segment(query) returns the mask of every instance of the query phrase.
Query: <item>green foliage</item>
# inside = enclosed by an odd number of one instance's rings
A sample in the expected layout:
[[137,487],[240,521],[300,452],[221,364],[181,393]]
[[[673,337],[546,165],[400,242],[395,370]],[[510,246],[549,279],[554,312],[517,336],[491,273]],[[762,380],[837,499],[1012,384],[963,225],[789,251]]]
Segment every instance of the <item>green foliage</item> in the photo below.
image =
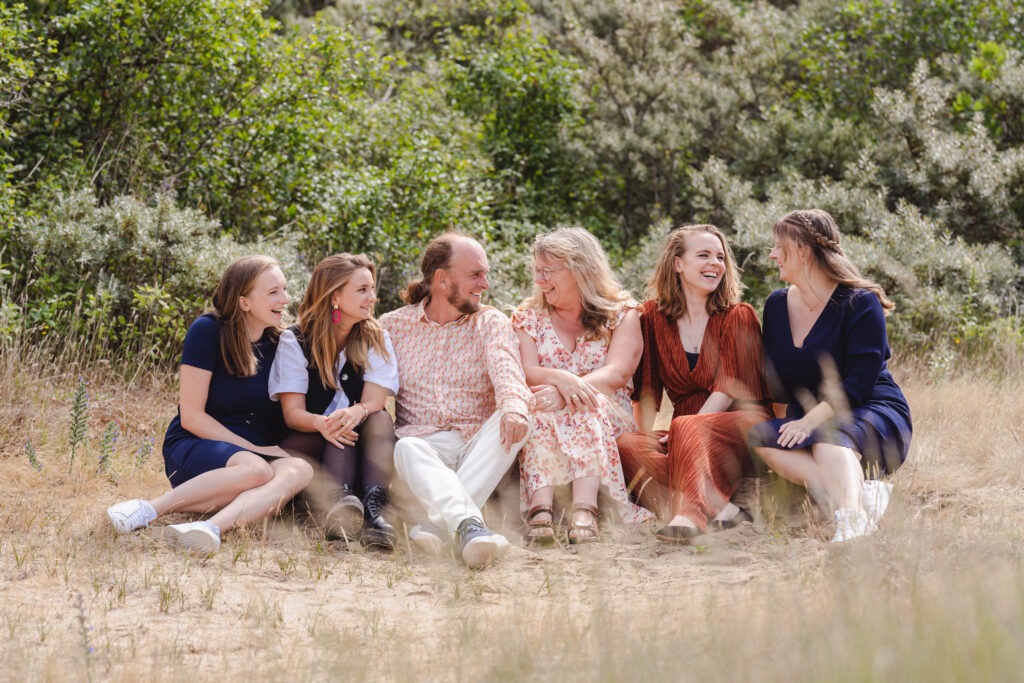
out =
[[383,104],[367,110],[350,123],[352,152],[347,157],[311,170],[313,180],[309,197],[309,208],[299,211],[289,232],[295,236],[310,265],[331,252],[367,252],[380,266],[381,308],[398,305],[398,286],[415,271],[419,251],[431,237],[455,225],[485,236],[492,221],[485,210],[491,199],[491,186],[483,179],[489,167],[486,160],[473,152],[473,142],[462,119],[445,108],[444,93],[424,81],[419,87],[411,87]]
[[1018,22],[1019,6],[1007,0],[988,0],[964,3],[959,0],[927,0],[915,2],[893,2],[889,0],[858,0],[844,3],[837,11],[836,3],[824,1],[807,3],[808,24],[799,38],[800,62],[803,80],[795,90],[798,97],[830,105],[843,114],[865,115],[876,87],[898,89],[905,86],[919,61],[937,59],[941,54],[966,58],[977,43],[987,40],[1021,42]]
[[569,24],[562,42],[578,62],[585,64],[577,94],[587,124],[576,131],[574,148],[580,163],[589,167],[598,180],[592,212],[599,223],[589,225],[596,233],[623,248],[629,248],[658,219],[675,214],[697,130],[684,114],[690,85],[697,76],[691,65],[698,57],[697,43],[670,4],[631,0],[603,0],[599,2],[571,3],[568,12]]
[[248,253],[266,253],[278,259],[300,296],[305,275],[293,252],[285,243],[257,242],[246,246],[221,233],[218,224],[195,211],[177,209],[173,198],[164,194],[149,204],[125,195],[102,207],[90,191],[54,197],[42,215],[21,220],[0,245],[0,250],[20,266],[6,286],[5,296],[24,305],[4,320],[6,334],[20,330],[36,340],[54,334],[77,339],[91,347],[81,349],[82,355],[100,357],[107,351],[118,349],[127,354],[160,361],[177,359],[188,322],[205,308],[209,292],[231,260]]
[[[897,198],[909,202],[947,227],[949,231],[973,241],[990,242],[1011,242],[1018,239],[1024,219],[1020,197],[1024,186],[1024,156],[1020,147],[1000,149],[979,112],[961,125],[956,112],[956,83],[932,74],[921,62],[906,90],[877,90],[874,108],[878,128],[886,135],[872,150],[872,161],[878,166],[877,181]],[[1024,76],[1024,70],[1017,67],[1017,78]]]
[[316,24],[307,31],[277,34],[278,24],[262,15],[259,4],[246,0],[114,0],[104,3],[73,1],[49,19],[48,29],[61,46],[53,58],[68,74],[67,81],[49,89],[45,103],[38,97],[33,117],[18,122],[26,139],[24,155],[52,160],[48,173],[60,173],[63,160],[75,160],[88,175],[102,201],[127,192],[145,195],[156,189],[176,189],[184,202],[203,207],[239,235],[249,238],[270,231],[294,217],[301,207],[299,196],[312,190],[310,170],[317,167],[325,150],[334,150],[339,142],[331,124],[346,116],[345,105],[352,93],[372,87],[380,67],[378,56],[362,49],[341,30]]
[[18,141],[10,121],[30,103],[26,92],[30,85],[37,82],[47,83],[61,76],[59,72],[47,73],[43,64],[44,56],[53,49],[52,42],[45,40],[26,16],[25,4],[0,5],[0,232],[8,230],[15,215],[19,196],[17,189],[11,182],[11,178],[17,171],[11,152]]
[[980,43],[970,60],[966,71],[961,67],[959,73],[963,91],[958,94],[952,108],[955,113],[981,112],[990,135],[998,148],[1003,149],[1024,146],[1024,62],[1021,48],[1014,49],[998,43],[989,41]]
[[25,440],[25,451],[26,457],[30,465],[38,472],[42,471],[43,467],[42,463],[38,458],[37,452],[31,440]]
[[451,29],[444,38],[445,50],[442,62],[455,106],[480,127],[480,146],[490,160],[498,187],[494,202],[494,215],[499,218],[517,218],[549,224],[570,219],[583,198],[568,145],[568,136],[577,119],[577,106],[572,94],[577,66],[559,53],[531,25],[522,3],[505,3],[518,9],[518,16],[501,21],[488,19],[483,26],[467,25]]
[[415,273],[421,247],[439,231],[459,227],[485,239],[493,267],[492,303],[514,305],[530,290],[525,248],[535,234],[561,223],[583,224],[600,237],[638,296],[667,229],[695,221],[715,222],[732,235],[753,303],[778,286],[764,249],[772,222],[793,207],[820,206],[834,212],[861,267],[885,285],[900,306],[890,323],[896,340],[936,348],[948,338],[975,346],[1018,326],[1024,241],[1024,39],[1017,4],[1008,0],[895,2],[889,0],[750,2],[743,0],[499,0],[274,0],[65,0],[0,8],[0,339],[75,334],[94,359],[108,353],[163,362],[176,359],[187,320],[202,309],[207,291],[228,261],[243,253],[270,252],[284,262],[296,298],[309,268],[332,251],[367,252],[380,265],[380,311],[397,305],[400,286]]
[[105,474],[108,470],[112,459],[115,454],[117,442],[120,436],[120,428],[116,422],[110,422],[105,428],[101,435],[100,439],[98,463],[98,471]]
[[88,396],[87,383],[83,378],[79,377],[73,394],[70,412],[70,424],[69,445],[70,449],[69,470],[73,467],[78,448],[86,445],[88,418]]

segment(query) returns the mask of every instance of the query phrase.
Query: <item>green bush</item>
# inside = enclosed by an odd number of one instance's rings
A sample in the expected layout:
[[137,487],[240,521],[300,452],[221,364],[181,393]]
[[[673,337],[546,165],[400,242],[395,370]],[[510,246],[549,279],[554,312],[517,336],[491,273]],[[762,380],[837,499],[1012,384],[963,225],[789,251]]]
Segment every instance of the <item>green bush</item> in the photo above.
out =
[[480,127],[480,147],[490,160],[497,188],[493,206],[494,217],[553,224],[571,219],[586,196],[586,178],[576,170],[569,147],[569,136],[578,119],[577,104],[572,95],[577,69],[575,63],[557,52],[533,26],[525,15],[525,3],[508,3],[520,9],[506,24],[488,21],[484,26],[468,25],[450,29],[442,38],[445,46],[442,63],[454,105]]
[[199,265],[177,245],[192,240],[217,257],[257,249],[260,238],[307,269],[332,251],[367,252],[380,265],[380,310],[392,309],[427,240],[446,228],[462,228],[483,238],[494,266],[491,302],[514,305],[528,291],[527,246],[533,235],[561,223],[583,225],[598,235],[639,297],[665,231],[682,223],[710,221],[729,231],[745,274],[748,298],[757,304],[779,284],[765,254],[770,224],[793,207],[820,206],[834,212],[860,265],[889,289],[900,306],[890,325],[899,344],[934,350],[952,338],[973,349],[1018,324],[1024,244],[1024,48],[1017,8],[1010,0],[905,2],[800,0],[795,2],[580,0],[361,0],[348,2],[231,0],[61,0],[0,8],[0,325],[38,335],[92,325],[96,347],[133,354],[147,339],[170,340],[182,331],[175,318],[195,309],[219,267]]
[[942,224],[903,200],[890,210],[887,195],[873,183],[875,175],[867,159],[846,171],[846,181],[811,180],[794,174],[767,187],[768,201],[752,196],[750,185],[733,176],[724,164],[712,160],[694,178],[703,211],[696,217],[714,222],[727,231],[748,287],[747,300],[759,305],[770,291],[785,284],[778,280],[774,264],[768,258],[772,224],[793,208],[823,208],[834,215],[843,233],[845,250],[866,275],[882,284],[898,306],[889,323],[891,340],[925,350],[944,345],[956,337],[963,337],[968,326],[986,325],[1003,317],[1019,316],[1024,275],[1005,246],[972,244],[944,229]]
[[90,189],[56,197],[44,215],[19,222],[4,238],[2,250],[14,264],[5,284],[4,336],[26,335],[36,340],[52,336],[74,340],[89,347],[77,349],[83,358],[102,358],[115,354],[129,360],[163,362],[177,359],[188,323],[207,307],[209,293],[227,264],[246,253],[264,253],[279,259],[292,285],[291,295],[296,302],[307,277],[289,244],[278,242],[239,243],[221,233],[218,224],[196,211],[177,209],[172,196],[160,196],[150,204],[125,195],[101,206]]

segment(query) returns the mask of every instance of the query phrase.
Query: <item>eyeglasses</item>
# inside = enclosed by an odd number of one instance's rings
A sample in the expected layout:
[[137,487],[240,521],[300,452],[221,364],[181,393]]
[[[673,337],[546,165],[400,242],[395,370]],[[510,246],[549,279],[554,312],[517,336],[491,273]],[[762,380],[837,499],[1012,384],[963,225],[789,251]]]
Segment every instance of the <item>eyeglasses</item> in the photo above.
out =
[[563,266],[558,267],[532,268],[535,279],[542,280],[549,280],[553,274],[564,269],[566,268]]

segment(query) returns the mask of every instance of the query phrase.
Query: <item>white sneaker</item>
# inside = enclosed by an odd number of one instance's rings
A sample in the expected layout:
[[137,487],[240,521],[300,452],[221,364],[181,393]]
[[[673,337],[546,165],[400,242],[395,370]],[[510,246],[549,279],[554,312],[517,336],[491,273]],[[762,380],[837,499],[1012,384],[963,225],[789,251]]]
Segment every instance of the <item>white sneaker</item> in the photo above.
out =
[[425,523],[414,526],[408,530],[408,535],[409,539],[420,551],[429,556],[434,557],[440,557],[444,551],[445,543],[439,530],[429,523]]
[[835,524],[835,533],[830,542],[835,543],[842,543],[858,537],[870,535],[877,529],[877,525],[870,519],[865,511],[852,509],[839,509],[834,512]]
[[890,483],[878,480],[865,480],[862,489],[862,505],[870,520],[877,526],[880,522],[885,512],[890,501],[893,485]]
[[468,568],[475,569],[486,567],[503,554],[510,546],[508,540],[503,536],[488,529],[480,519],[473,517],[469,517],[460,524],[457,534],[459,542],[458,550],[461,558]]
[[126,534],[138,529],[146,527],[158,517],[156,511],[148,501],[139,498],[119,503],[107,509],[108,516],[116,532],[120,534]]
[[208,521],[200,521],[166,526],[164,538],[171,546],[200,551],[206,553],[215,553],[220,547],[220,528]]
[[463,561],[469,569],[476,569],[486,567],[503,555],[511,545],[503,535],[495,533],[492,536],[472,539],[463,548],[461,555]]

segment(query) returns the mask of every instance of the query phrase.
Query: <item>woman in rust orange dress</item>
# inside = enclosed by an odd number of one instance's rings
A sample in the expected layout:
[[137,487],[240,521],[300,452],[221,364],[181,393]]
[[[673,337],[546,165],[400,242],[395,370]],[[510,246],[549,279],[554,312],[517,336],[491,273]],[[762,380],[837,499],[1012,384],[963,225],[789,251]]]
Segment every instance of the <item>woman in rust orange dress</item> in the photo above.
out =
[[[670,233],[650,283],[651,299],[643,304],[640,317],[645,349],[634,382],[634,413],[642,431],[625,434],[618,441],[625,477],[641,504],[670,520],[656,535],[660,541],[685,543],[709,530],[728,528],[752,517],[730,501],[743,474],[751,468],[745,435],[751,426],[770,417],[762,376],[762,353],[759,321],[751,305],[739,303],[741,285],[734,258],[723,234],[712,225],[685,226]],[[669,431],[651,432],[654,418],[660,408],[663,389],[675,406]]]

